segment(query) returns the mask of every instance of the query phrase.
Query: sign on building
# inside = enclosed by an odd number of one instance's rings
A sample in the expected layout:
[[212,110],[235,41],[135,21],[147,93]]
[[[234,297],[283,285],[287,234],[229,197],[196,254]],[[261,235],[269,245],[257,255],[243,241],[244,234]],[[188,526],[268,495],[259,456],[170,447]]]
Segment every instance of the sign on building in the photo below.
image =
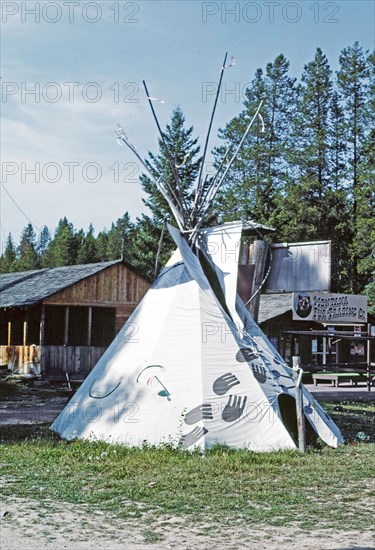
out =
[[265,292],[292,292],[309,290],[314,291],[330,291],[331,269],[331,241],[316,241],[318,242],[290,243],[271,244],[271,258],[270,271],[264,287]]
[[304,291],[300,292],[294,292],[292,296],[293,302],[293,320],[302,320],[333,324],[355,324],[367,322],[367,296],[360,295],[334,294],[322,292],[309,292]]

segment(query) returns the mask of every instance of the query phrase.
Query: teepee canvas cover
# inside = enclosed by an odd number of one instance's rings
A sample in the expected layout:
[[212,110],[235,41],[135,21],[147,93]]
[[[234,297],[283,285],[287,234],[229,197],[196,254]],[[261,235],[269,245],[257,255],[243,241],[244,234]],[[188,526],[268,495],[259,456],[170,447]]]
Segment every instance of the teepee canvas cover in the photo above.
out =
[[[129,320],[75,395],[51,427],[64,438],[90,438],[138,446],[146,442],[152,445],[169,443],[191,449],[198,446],[204,448],[220,442],[233,447],[264,451],[297,447],[284,423],[279,404],[280,395],[288,395],[293,399],[295,388],[292,372],[253,320],[239,298],[225,302],[225,276],[231,277],[231,269],[226,272],[215,265],[223,295],[218,298],[197,256],[179,231],[169,228],[179,250],[164,269]],[[323,440],[332,447],[343,441],[339,430],[310,394],[304,388],[304,409],[307,420]],[[233,284],[228,280],[227,290],[231,291]],[[228,247],[223,237],[223,247]]]
[[[178,249],[114,341],[51,427],[65,438],[90,438],[131,445],[171,443],[189,449],[196,447],[204,448],[219,443],[261,451],[296,448],[289,420],[285,414],[285,398],[291,411],[295,396],[293,373],[256,324],[237,295],[237,260],[233,259],[241,237],[242,224],[234,223],[220,228],[202,229],[219,191],[256,119],[265,125],[260,113],[261,101],[234,151],[228,148],[214,177],[203,174],[210,133],[224,72],[234,64],[226,65],[227,53],[224,58],[191,209],[186,206],[179,175],[187,159],[179,159],[169,151],[162,132],[145,81],[144,86],[169,164],[169,177],[163,172],[155,176],[120,126],[117,131],[118,141],[126,145],[138,159],[169,206],[181,231],[169,227]],[[304,388],[303,404],[306,418],[321,438],[329,445],[335,446],[343,440],[338,428]],[[168,182],[172,173],[174,186]]]

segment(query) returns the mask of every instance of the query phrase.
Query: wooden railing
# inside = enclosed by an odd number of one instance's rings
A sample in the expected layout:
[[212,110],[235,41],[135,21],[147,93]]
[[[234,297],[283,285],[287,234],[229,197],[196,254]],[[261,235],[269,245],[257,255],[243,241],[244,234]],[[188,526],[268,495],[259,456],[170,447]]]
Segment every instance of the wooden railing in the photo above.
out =
[[104,353],[107,347],[80,346],[32,346],[0,346],[0,365],[5,365],[13,372],[19,374],[31,373],[44,375],[48,378],[49,374],[53,376],[66,372],[71,375],[87,375],[93,368]]
[[59,373],[67,372],[70,375],[87,375],[94,367],[108,347],[78,346],[43,346],[41,363],[42,365],[42,370],[46,377],[59,375]]
[[40,346],[33,345],[27,346],[4,346],[0,346],[0,364],[4,366],[5,364],[11,372],[16,372],[20,374],[29,373],[33,370],[35,374],[40,374]]

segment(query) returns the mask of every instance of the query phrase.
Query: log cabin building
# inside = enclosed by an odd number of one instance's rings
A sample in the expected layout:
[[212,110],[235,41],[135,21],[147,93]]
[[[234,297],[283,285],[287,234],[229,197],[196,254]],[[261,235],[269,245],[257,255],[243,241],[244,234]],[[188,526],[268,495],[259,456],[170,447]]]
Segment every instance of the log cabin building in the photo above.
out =
[[94,366],[144,296],[151,284],[150,280],[141,274],[131,265],[121,260],[93,264],[48,268],[25,272],[11,273],[0,275],[0,364],[20,373],[34,372],[43,374],[48,377],[66,372],[70,375],[78,375],[84,377]]
[[367,323],[347,324],[323,323],[313,321],[293,320],[293,293],[281,293],[261,294],[260,304],[259,324],[271,342],[289,364],[292,364],[292,356],[296,355],[300,357],[302,365],[312,371],[333,365],[351,366],[364,365],[369,362],[369,355],[373,364],[375,359],[375,341],[371,332],[371,328],[375,323],[375,316],[368,314]]
[[[258,322],[260,326],[275,347],[282,355],[288,364],[292,364],[292,356],[299,356],[304,370],[313,372],[318,370],[354,368],[374,370],[375,364],[375,344],[374,331],[375,317],[367,312],[367,299],[363,296],[331,294],[331,241],[318,241],[316,242],[271,244],[272,260],[269,275],[260,295],[259,314]],[[296,295],[303,299],[314,300],[314,296],[322,299],[326,297],[344,299],[351,305],[363,307],[354,307],[352,313],[345,318],[332,308],[329,316],[295,315],[295,303]],[[329,313],[328,305],[323,311]]]

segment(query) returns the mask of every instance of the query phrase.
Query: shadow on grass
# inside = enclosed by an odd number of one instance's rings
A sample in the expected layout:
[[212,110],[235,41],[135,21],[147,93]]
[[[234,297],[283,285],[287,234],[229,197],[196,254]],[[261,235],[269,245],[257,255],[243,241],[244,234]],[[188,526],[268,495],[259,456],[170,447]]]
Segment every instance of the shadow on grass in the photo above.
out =
[[44,440],[49,442],[60,440],[59,436],[50,430],[50,423],[43,424],[20,424],[0,426],[0,441],[4,443],[9,442],[13,442],[30,441],[38,439],[40,441]]
[[325,403],[324,407],[338,426],[347,442],[359,441],[370,442],[375,442],[375,407],[373,402],[342,402],[340,403]]
[[[375,407],[373,403],[369,402],[364,402],[358,403],[354,402],[332,403],[327,403],[323,405],[340,429],[347,443],[363,442],[368,443],[375,442]],[[59,436],[50,430],[50,423],[24,424],[20,423],[15,425],[6,425],[0,426],[0,441],[4,442],[16,442],[36,440],[36,439],[50,442],[59,440]]]

